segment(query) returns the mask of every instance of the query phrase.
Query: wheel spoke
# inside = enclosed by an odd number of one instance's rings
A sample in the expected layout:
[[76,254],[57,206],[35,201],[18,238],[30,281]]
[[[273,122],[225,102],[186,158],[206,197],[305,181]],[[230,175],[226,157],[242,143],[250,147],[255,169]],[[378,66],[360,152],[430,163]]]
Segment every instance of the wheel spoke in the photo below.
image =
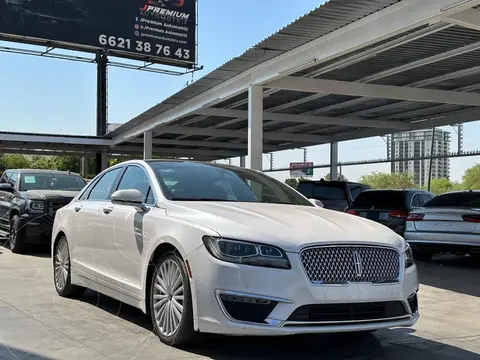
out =
[[166,304],[168,302],[168,298],[165,298],[160,301],[159,301],[154,304],[154,308],[157,309],[162,307],[162,305]]
[[162,289],[161,291],[165,294],[167,294],[167,288],[165,283],[161,277],[157,275],[156,278],[156,283],[157,281],[158,285],[160,285]]
[[181,312],[183,312],[183,305],[182,305],[177,301],[173,299],[172,298],[172,302],[175,308],[179,310]]
[[164,336],[172,336],[177,330],[181,322],[183,314],[184,293],[182,272],[177,262],[171,259],[168,259],[161,263],[154,278],[154,287],[153,300],[154,314],[158,329]]

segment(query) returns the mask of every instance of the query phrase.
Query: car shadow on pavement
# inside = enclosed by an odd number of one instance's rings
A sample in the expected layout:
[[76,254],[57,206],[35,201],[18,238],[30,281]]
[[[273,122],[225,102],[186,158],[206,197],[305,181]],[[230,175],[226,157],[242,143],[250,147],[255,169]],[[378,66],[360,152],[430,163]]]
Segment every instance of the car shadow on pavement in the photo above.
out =
[[23,350],[0,343],[0,359],[5,360],[22,360],[26,359],[31,360],[53,360],[54,358],[38,354],[25,350]]
[[256,338],[244,337],[208,337],[202,343],[187,349],[192,353],[216,360],[247,359],[251,360],[286,359],[349,359],[402,360],[406,359],[437,360],[451,360],[455,359],[470,360],[480,360],[480,355],[460,348],[416,337],[409,333],[413,330],[403,329],[396,329],[392,330],[383,330],[373,334],[364,333],[312,335],[304,335],[284,337],[260,337]]
[[145,314],[140,310],[129,305],[123,303],[105,295],[99,293],[93,290],[87,290],[78,300],[96,307],[113,315],[150,331],[153,331],[153,329],[150,316]]
[[480,259],[467,256],[446,256],[436,256],[429,263],[421,262],[417,263],[419,278],[421,284],[443,289],[478,297],[480,297]]

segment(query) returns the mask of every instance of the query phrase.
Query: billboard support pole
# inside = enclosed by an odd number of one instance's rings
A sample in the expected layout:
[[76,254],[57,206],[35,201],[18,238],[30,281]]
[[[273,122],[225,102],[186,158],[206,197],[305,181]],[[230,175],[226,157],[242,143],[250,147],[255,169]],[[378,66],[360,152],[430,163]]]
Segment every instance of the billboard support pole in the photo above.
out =
[[[96,118],[97,128],[97,136],[104,136],[107,132],[107,99],[108,93],[107,89],[108,75],[108,55],[106,51],[100,51],[96,53],[97,75],[97,114]],[[97,174],[104,170],[105,164],[102,160],[102,152],[96,154],[96,170]]]

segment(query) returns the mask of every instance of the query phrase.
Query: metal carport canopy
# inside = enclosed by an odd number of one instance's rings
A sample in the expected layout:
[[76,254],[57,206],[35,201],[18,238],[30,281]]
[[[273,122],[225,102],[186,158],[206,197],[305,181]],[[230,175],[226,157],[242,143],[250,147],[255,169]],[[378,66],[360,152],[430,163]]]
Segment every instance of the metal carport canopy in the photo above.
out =
[[338,142],[399,132],[472,121],[480,119],[480,19],[480,0],[331,0],[326,3],[152,108],[106,135],[108,152],[151,155],[186,156],[207,160],[249,155],[249,167],[262,169],[262,153],[322,144],[332,143],[332,166],[336,162]]
[[478,120],[480,116],[480,11],[476,9],[480,1],[438,0],[331,0],[164,101],[108,134],[114,145],[131,142],[141,144],[143,133],[147,139],[153,136],[154,148],[185,149],[195,156],[200,149],[207,149],[219,158],[250,155],[250,167],[261,169],[261,153],[375,136],[391,133]]

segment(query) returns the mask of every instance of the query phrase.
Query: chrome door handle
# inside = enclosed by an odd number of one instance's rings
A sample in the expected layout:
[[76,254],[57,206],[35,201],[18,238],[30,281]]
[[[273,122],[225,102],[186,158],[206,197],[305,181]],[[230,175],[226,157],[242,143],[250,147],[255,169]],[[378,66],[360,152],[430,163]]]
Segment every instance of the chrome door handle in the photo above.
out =
[[104,214],[108,214],[107,215],[111,213],[113,211],[113,207],[106,207],[108,208],[103,208],[103,209]]
[[76,206],[78,207],[74,207],[75,212],[79,212],[83,207],[84,206]]

